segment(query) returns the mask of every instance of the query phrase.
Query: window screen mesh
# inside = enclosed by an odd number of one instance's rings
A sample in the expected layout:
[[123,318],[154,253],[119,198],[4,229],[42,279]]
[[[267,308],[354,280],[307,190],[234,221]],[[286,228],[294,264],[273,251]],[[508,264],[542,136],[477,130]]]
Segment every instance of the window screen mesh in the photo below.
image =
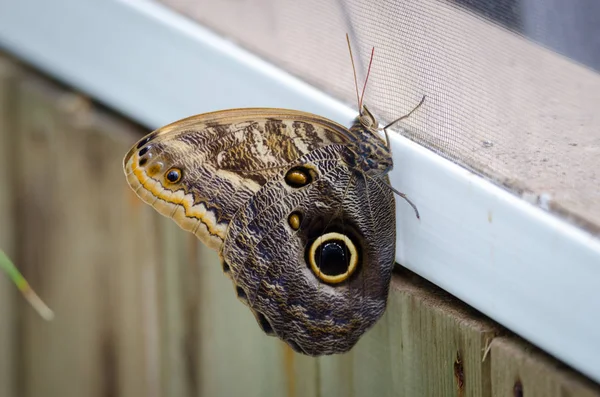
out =
[[318,0],[295,1],[256,0],[234,1],[162,0],[167,4],[314,85],[354,106],[356,101],[345,35],[348,31],[353,42],[359,77],[364,78],[371,46],[375,46],[375,57],[364,102],[386,122],[408,112],[424,94],[428,99],[422,108],[406,121],[411,139],[531,200],[548,199],[550,208],[596,232],[600,229],[600,37],[600,2],[593,0],[499,0],[326,1]]

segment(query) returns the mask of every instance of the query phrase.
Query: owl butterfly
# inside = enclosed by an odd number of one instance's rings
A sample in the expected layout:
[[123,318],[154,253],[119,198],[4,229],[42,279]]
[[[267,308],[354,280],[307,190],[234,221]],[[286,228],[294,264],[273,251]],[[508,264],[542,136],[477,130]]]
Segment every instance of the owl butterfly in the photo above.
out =
[[[265,334],[278,336],[296,351],[313,356],[345,352],[352,348],[363,333],[377,321],[385,310],[395,254],[395,192],[412,204],[404,195],[390,187],[387,175],[393,164],[387,134],[385,141],[380,138],[378,123],[359,97],[350,43],[347,37],[354,74],[359,113],[349,129],[323,117],[295,110],[259,108],[226,110],[203,114],[181,120],[154,131],[135,144],[124,159],[124,169],[129,185],[141,199],[219,252],[223,270],[232,279],[238,298],[248,306]],[[393,122],[406,118],[422,104],[423,100],[410,113]]]

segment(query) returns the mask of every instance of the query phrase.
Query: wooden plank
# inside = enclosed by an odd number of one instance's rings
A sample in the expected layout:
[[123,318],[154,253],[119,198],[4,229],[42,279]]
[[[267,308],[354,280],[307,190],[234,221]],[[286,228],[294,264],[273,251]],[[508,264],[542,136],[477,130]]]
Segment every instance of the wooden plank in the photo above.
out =
[[198,350],[200,361],[200,396],[231,396],[242,395],[247,396],[286,395],[286,388],[284,366],[284,348],[281,342],[262,333],[250,311],[237,298],[231,282],[222,272],[220,263],[215,252],[203,246],[199,249],[198,263],[202,275],[199,288],[200,294],[200,336]]
[[431,284],[405,270],[394,275],[387,312],[374,328],[368,332],[351,352],[343,356],[326,357],[321,360],[321,395],[334,396],[478,396],[491,396],[491,387],[489,380],[490,360],[483,360],[485,349],[498,328],[475,311],[470,309]]
[[[11,99],[14,92],[14,83],[18,72],[16,67],[11,61],[0,54],[0,249],[4,250],[10,257],[14,256],[15,230],[13,212],[13,180],[11,175],[13,158],[11,154],[13,149],[11,136],[12,112]],[[15,303],[18,298],[16,288],[4,274],[0,274],[0,396],[12,397],[16,395],[16,372],[17,360],[15,343],[17,332],[17,323]]]
[[498,337],[491,343],[491,379],[494,397],[506,396],[523,397],[596,397],[600,396],[600,386],[590,381],[526,342],[516,337]]
[[157,306],[156,295],[159,235],[147,231],[156,230],[157,215],[137,200],[124,182],[121,166],[122,156],[135,139],[132,127],[91,111],[89,102],[31,75],[19,86],[18,106],[19,125],[12,133],[17,140],[18,163],[12,168],[19,178],[18,209],[21,237],[18,257],[31,283],[55,311],[56,317],[52,324],[25,310],[22,320],[21,346],[23,359],[21,390],[22,396],[73,396],[160,395]]
[[[17,148],[18,158],[15,169],[18,174],[18,215],[20,226],[19,262],[24,266],[24,273],[34,287],[55,311],[56,319],[51,323],[45,323],[37,316],[27,312],[23,315],[22,352],[24,363],[21,387],[23,396],[70,394],[96,396],[104,384],[95,374],[100,372],[100,352],[97,346],[101,341],[95,335],[100,325],[98,313],[94,308],[96,273],[91,266],[92,255],[88,254],[95,244],[91,238],[80,240],[84,234],[86,218],[77,207],[86,199],[92,199],[87,189],[82,189],[82,180],[78,177],[81,167],[73,158],[81,153],[69,153],[74,151],[65,135],[77,135],[68,133],[69,124],[57,114],[56,105],[62,98],[59,92],[29,74],[19,87],[18,104],[19,124],[13,133],[18,142]],[[76,375],[66,384],[63,377],[65,371]]]
[[93,227],[89,229],[89,235],[83,238],[95,238],[99,251],[98,258],[107,288],[108,301],[104,306],[101,313],[104,323],[103,337],[107,344],[103,354],[102,376],[112,381],[111,395],[139,395],[159,397],[162,385],[160,377],[161,357],[159,338],[160,331],[158,295],[161,260],[160,253],[162,241],[160,231],[159,216],[151,209],[141,203],[123,180],[122,161],[125,152],[141,134],[140,128],[134,128],[115,116],[108,117],[102,112],[96,111],[87,114],[95,120],[88,127],[73,132],[87,136],[86,144],[80,148],[88,151],[88,157],[96,148],[97,152],[89,160],[91,174],[86,175],[97,186],[94,193],[98,202],[95,208],[95,217],[102,220],[102,228]]
[[[161,216],[160,223],[160,258],[159,277],[161,290],[158,296],[160,309],[161,340],[159,345],[162,356],[161,365],[161,376],[163,396],[192,396],[197,395],[197,358],[194,351],[195,339],[193,324],[197,322],[198,315],[194,298],[196,291],[191,286],[198,283],[198,275],[189,264],[195,259],[195,247],[197,243],[195,236],[182,230],[171,220]],[[191,309],[187,304],[192,303]],[[189,300],[188,294],[192,296]]]
[[[597,386],[519,340],[503,337],[492,340],[499,329],[475,311],[405,269],[394,274],[387,313],[349,354],[316,359],[294,353],[283,343],[262,333],[250,312],[238,300],[230,281],[222,273],[217,255],[139,200],[124,182],[121,167],[122,156],[139,135],[146,132],[94,107],[89,101],[29,73],[14,83],[9,76],[10,64],[0,60],[0,220],[0,244],[14,245],[12,227],[9,223],[11,195],[8,179],[15,178],[19,237],[15,257],[34,287],[58,315],[52,323],[46,323],[16,296],[13,286],[0,278],[0,396],[40,396],[212,396],[233,395],[256,396],[479,396],[600,396]],[[3,315],[12,316],[21,310],[19,336]],[[14,140],[14,144],[5,144],[7,138]]]
[[195,353],[198,358],[198,369],[199,383],[198,396],[268,396],[309,397],[318,395],[317,360],[294,352],[282,342],[275,338],[265,335],[260,329],[250,311],[237,299],[235,291],[230,280],[223,273],[217,253],[198,243],[198,255],[194,265],[198,267],[199,283],[196,287],[196,296],[198,319],[198,342]]

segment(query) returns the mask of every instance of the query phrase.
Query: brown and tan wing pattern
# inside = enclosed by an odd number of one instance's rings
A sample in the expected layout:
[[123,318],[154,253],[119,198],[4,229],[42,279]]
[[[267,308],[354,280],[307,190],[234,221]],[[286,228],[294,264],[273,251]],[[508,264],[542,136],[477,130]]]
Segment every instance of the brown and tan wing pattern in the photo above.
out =
[[223,244],[229,222],[238,210],[268,181],[288,165],[307,153],[332,144],[347,143],[352,137],[346,128],[322,117],[302,112],[282,109],[258,109],[235,109],[204,114],[184,119],[161,128],[151,133],[134,145],[124,159],[124,169],[129,184],[139,197],[164,215],[172,218],[184,229],[190,231],[211,248],[219,249]]
[[[385,310],[395,251],[395,204],[392,192],[379,181],[365,176],[362,172],[348,168],[354,154],[345,145],[329,145],[312,151],[300,158],[291,166],[314,171],[313,179],[302,186],[291,185],[286,177],[286,170],[280,170],[265,184],[261,187],[231,221],[222,253],[224,267],[234,282],[238,296],[247,303],[265,332],[280,337],[296,350],[311,355],[319,355],[346,352],[355,344],[363,333],[375,323]],[[357,256],[356,270],[341,282],[324,282],[321,272],[340,264],[340,255],[336,253],[336,245],[353,245],[353,250],[342,251],[341,262],[349,262],[353,255]],[[338,236],[331,240],[325,241],[322,236]],[[299,216],[300,223],[291,221],[292,216]],[[316,270],[310,264],[316,260],[319,264]],[[327,251],[318,248],[331,243]],[[310,249],[315,243],[318,247],[312,254]],[[347,263],[341,263],[343,270]]]

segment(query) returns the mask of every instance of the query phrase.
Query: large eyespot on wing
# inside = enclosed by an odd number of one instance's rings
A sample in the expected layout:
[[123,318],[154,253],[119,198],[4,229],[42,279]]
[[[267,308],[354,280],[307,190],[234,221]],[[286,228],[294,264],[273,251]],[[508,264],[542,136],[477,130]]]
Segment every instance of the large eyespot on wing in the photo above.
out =
[[124,159],[124,170],[129,184],[139,197],[162,214],[172,218],[184,229],[190,231],[212,248],[219,249],[224,241],[228,224],[235,213],[270,179],[289,163],[317,148],[349,140],[348,130],[333,122],[307,113],[277,109],[239,109],[204,114],[179,121],[152,132],[134,145]]
[[346,281],[357,269],[359,261],[359,245],[353,241],[351,237],[342,230],[342,233],[338,232],[327,232],[321,234],[311,242],[306,252],[306,261],[317,278],[322,281],[329,284],[337,284]]
[[[228,263],[236,263],[232,279],[239,286],[243,286],[251,310],[262,315],[270,325],[272,331],[296,350],[311,355],[342,353],[353,347],[362,334],[376,322],[385,310],[395,251],[395,217],[394,198],[389,189],[349,168],[343,160],[346,148],[336,145],[322,148],[301,157],[299,166],[315,170],[310,183],[291,186],[288,173],[282,172],[261,188],[231,222],[223,254]],[[303,181],[308,179],[299,177],[293,180]]]

